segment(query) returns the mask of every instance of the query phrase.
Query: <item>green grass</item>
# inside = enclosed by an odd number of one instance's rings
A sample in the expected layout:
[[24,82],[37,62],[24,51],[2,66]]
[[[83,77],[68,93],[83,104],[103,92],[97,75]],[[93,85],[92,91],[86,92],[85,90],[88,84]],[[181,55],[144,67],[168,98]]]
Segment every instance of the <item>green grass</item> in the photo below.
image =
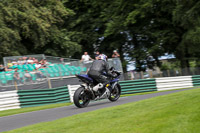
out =
[[196,89],[193,89],[162,96],[152,98],[140,101],[117,106],[80,114],[60,119],[50,122],[46,122],[33,125],[10,131],[7,133],[26,133],[30,132],[37,133],[86,133],[90,132],[95,133],[148,133],[196,133],[200,132],[200,88]]
[[[65,106],[72,105],[72,103],[60,103],[58,104],[53,104],[45,105],[34,107],[28,107],[24,108],[16,109],[1,111],[0,112],[0,117],[12,115],[23,113],[31,112],[33,111],[37,111],[41,110],[54,108],[61,107]],[[122,97],[131,96],[138,95],[142,95],[154,93],[164,92],[162,91],[153,91],[151,92],[144,92],[140,93],[126,94],[120,96]],[[170,90],[165,90],[168,91],[172,91]],[[178,88],[177,90],[179,90]]]
[[[54,108],[61,107],[65,106],[72,105],[72,103],[60,103],[58,104],[53,104],[45,105],[34,107],[29,107],[17,109],[6,110],[4,111],[0,111],[0,117],[12,115],[23,113],[31,112],[33,111],[37,111],[41,110]],[[120,96],[123,97],[127,96],[140,95],[155,93],[158,93],[162,91],[154,91],[152,92],[145,92],[141,93],[127,94]]]
[[156,93],[164,92],[171,91],[180,90],[192,88],[190,87],[188,88],[182,88],[170,90],[157,91],[143,92],[141,94],[141,92],[130,94],[122,94],[121,97],[131,96],[138,95],[142,95]]
[[[39,106],[33,107],[29,107],[17,109],[6,110],[4,111],[0,111],[0,117],[12,115],[23,113],[31,112],[33,111],[37,111],[41,110],[54,108],[66,106],[74,104],[72,103],[60,103],[58,104],[52,104]],[[136,95],[141,95],[153,93],[158,93],[158,91],[154,91],[156,92],[150,92],[138,93],[130,94],[122,95],[121,97]]]
[[12,115],[17,114],[29,112],[41,110],[60,107],[71,105],[73,103],[59,103],[57,104],[52,104],[40,106],[34,107],[29,107],[17,109],[6,110],[4,111],[0,111],[0,117]]

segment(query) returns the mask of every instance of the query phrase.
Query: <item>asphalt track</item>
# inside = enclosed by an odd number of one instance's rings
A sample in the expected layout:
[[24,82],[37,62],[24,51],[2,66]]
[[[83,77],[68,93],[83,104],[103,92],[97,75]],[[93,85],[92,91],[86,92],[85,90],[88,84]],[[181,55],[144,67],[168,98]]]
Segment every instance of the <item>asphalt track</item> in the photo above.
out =
[[[114,102],[110,102],[109,100],[105,100],[93,102],[88,105],[88,107],[84,108],[78,108],[74,105],[63,107],[56,108],[52,109],[48,109],[44,110],[31,112],[8,116],[2,117],[0,117],[0,132],[12,130],[18,128],[42,122],[52,121],[61,118],[71,116],[73,115],[100,109],[103,108],[115,106],[127,103],[134,102],[150,98],[158,96],[165,95],[181,91],[187,90],[189,89],[182,89],[180,90],[176,90],[161,92],[149,94],[142,95],[138,95],[125,97],[121,97],[118,101]],[[188,88],[191,89],[196,89],[194,88]]]

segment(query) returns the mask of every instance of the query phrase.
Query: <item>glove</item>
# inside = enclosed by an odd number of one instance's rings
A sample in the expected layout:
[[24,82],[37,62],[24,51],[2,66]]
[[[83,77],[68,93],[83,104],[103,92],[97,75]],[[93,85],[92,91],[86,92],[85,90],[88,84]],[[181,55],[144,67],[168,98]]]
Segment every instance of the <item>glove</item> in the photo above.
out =
[[112,73],[112,77],[115,78],[118,76],[115,72],[113,75]]

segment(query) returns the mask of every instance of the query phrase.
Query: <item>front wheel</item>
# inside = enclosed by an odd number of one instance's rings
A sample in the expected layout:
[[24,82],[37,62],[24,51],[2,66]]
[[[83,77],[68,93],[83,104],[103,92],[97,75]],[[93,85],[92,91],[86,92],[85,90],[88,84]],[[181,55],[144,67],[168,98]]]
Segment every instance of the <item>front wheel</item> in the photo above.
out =
[[78,107],[81,108],[85,107],[89,104],[90,100],[89,96],[84,89],[84,87],[80,87],[75,91],[73,99],[74,100],[74,104]]
[[109,98],[108,99],[113,102],[118,100],[121,94],[121,88],[119,84],[116,84],[112,90]]

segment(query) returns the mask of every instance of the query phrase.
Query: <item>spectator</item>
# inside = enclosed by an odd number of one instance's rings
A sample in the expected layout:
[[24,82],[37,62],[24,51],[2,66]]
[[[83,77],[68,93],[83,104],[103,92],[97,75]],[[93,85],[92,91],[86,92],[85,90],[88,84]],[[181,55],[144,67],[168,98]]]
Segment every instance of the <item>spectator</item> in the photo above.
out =
[[19,58],[17,62],[18,62],[18,65],[22,65],[23,63],[22,58]]
[[27,57],[22,57],[23,61],[22,59],[22,64],[28,64],[27,59],[26,61]]
[[106,61],[108,58],[105,54],[101,53],[103,54],[99,54],[105,58]]
[[49,66],[49,61],[48,63],[46,59],[44,59],[43,63],[43,67],[47,67],[48,64]]
[[15,68],[14,77],[14,81],[18,83],[16,84],[21,84],[19,83],[23,84],[22,79],[22,77],[21,79],[18,71],[18,68]]
[[94,60],[88,55],[88,52],[84,52],[84,55],[82,55],[81,62],[84,61],[82,62],[86,63],[90,60]]
[[120,57],[119,53],[116,51],[118,50],[114,50],[113,53],[112,58],[116,58]]
[[44,59],[43,59],[39,62],[42,66],[44,63]]
[[61,63],[64,64],[64,58],[60,58]]
[[12,63],[13,64],[12,68],[14,68],[14,69],[18,67],[18,62],[15,60],[13,60]]
[[34,61],[35,65],[37,63],[39,63],[38,59],[35,59]]
[[35,63],[39,61],[35,58],[33,58],[33,63]]
[[31,81],[32,83],[32,78],[29,72],[26,70],[24,75],[28,82]]
[[90,66],[89,60],[93,60],[88,54],[88,52],[84,52],[84,55],[82,55],[81,62],[83,62],[83,63],[87,69],[86,73],[87,71],[88,73],[88,69]]
[[32,57],[29,57],[28,61],[27,59],[28,64],[33,64],[33,60]]
[[41,71],[39,71],[36,67],[35,72],[36,76],[40,78],[45,78],[45,77]]
[[5,67],[1,64],[0,65],[0,72],[4,72],[5,71]]
[[9,59],[7,64],[8,68],[12,67],[13,66],[13,62],[12,64],[10,60]]
[[41,64],[41,67],[47,67],[48,64],[49,66],[49,64],[46,59],[43,59],[38,63]]
[[95,53],[95,59],[98,60],[98,56],[101,54],[99,53],[101,52],[97,51]]
[[113,53],[112,58],[116,58],[117,59],[113,59],[114,68],[118,71],[122,70],[120,68],[120,60],[118,59],[120,56],[117,51],[118,50],[114,50]]
[[5,71],[12,71],[14,69],[9,69],[8,67],[4,67],[5,69]]
[[15,64],[19,64],[18,63],[14,58],[12,61],[13,66]]
[[42,67],[41,63],[37,63],[34,65],[36,66],[34,67],[38,69]]

